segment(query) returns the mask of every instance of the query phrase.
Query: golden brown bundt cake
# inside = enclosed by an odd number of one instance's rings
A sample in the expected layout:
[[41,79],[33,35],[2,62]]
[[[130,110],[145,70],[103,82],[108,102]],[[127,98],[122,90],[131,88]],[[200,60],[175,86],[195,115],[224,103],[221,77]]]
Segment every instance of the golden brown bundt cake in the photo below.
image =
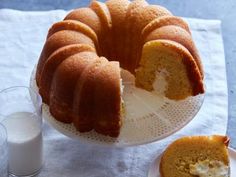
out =
[[157,87],[156,78],[163,74],[162,71],[165,70],[166,88],[164,92],[165,96],[171,99],[177,100],[203,93],[203,74],[200,59],[190,33],[188,26],[181,18],[173,16],[168,10],[163,7],[156,5],[150,5],[144,0],[135,0],[131,2],[128,0],[110,0],[105,3],[96,1],[92,1],[89,7],[76,9],[68,14],[63,21],[55,23],[49,30],[37,67],[36,76],[37,85],[45,103],[49,105],[51,114],[59,121],[67,123],[73,123],[79,132],[89,131],[93,129],[101,134],[118,137],[122,123],[121,108],[121,90],[122,86],[121,82],[120,67],[124,68],[136,76],[136,86],[149,91],[156,91]]
[[177,140],[170,144],[164,152],[162,156],[159,168],[161,177],[197,177],[195,176],[204,177],[208,176],[215,177],[229,177],[230,168],[229,167],[229,161],[228,148],[229,138],[225,136],[215,135],[213,136],[194,136],[184,137]]

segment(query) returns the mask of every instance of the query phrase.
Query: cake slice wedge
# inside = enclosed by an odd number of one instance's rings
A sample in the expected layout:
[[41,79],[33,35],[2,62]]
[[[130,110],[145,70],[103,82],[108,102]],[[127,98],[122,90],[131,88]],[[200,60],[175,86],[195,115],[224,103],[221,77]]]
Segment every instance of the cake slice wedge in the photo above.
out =
[[162,156],[159,169],[160,171],[161,177],[229,177],[230,170],[229,167],[229,159],[228,150],[229,138],[226,136],[216,135],[211,136],[191,136],[183,137],[175,141],[167,147]]
[[[148,91],[154,91],[160,90],[160,85],[165,85],[165,88],[163,90],[164,94],[167,98],[175,100],[179,100],[184,99],[190,96],[194,96],[199,94],[204,93],[204,89],[202,77],[199,70],[197,64],[190,53],[185,47],[178,43],[170,40],[161,40],[153,40],[146,43],[145,44],[142,51],[142,55],[139,67],[136,70],[136,78],[135,82],[137,87],[142,88]],[[163,80],[166,81],[162,83],[158,80]]]

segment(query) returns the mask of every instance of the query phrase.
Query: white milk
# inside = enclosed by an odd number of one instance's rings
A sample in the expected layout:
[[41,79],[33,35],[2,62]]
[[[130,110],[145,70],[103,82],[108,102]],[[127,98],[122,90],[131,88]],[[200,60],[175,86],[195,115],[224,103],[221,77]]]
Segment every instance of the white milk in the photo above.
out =
[[42,137],[41,126],[36,116],[31,113],[25,112],[18,112],[10,115],[6,117],[6,118],[2,123],[7,129],[8,137],[9,159],[9,172],[16,175],[20,176],[33,174],[41,168],[42,164]]

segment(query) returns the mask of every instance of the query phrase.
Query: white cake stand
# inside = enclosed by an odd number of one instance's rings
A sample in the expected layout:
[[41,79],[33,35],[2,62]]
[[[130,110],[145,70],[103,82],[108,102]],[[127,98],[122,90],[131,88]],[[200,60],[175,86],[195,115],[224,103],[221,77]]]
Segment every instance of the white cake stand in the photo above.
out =
[[[118,138],[114,138],[107,136],[99,134],[94,131],[83,133],[78,132],[72,124],[66,124],[58,121],[50,114],[48,105],[43,104],[43,116],[48,123],[57,130],[63,134],[74,139],[76,139],[92,144],[102,145],[116,147],[122,147],[138,145],[150,143],[155,141],[160,140],[174,133],[183,127],[194,118],[197,113],[201,107],[204,99],[204,94],[193,97],[190,97],[184,100],[180,101],[173,101],[161,96],[157,94],[152,93],[139,89],[134,86],[132,78],[126,75],[122,74],[123,84],[125,85],[123,93],[123,98],[125,102],[126,112],[120,134]],[[36,69],[34,69],[32,73],[30,83],[30,87],[34,90],[38,92],[38,88],[36,84],[35,73]]]

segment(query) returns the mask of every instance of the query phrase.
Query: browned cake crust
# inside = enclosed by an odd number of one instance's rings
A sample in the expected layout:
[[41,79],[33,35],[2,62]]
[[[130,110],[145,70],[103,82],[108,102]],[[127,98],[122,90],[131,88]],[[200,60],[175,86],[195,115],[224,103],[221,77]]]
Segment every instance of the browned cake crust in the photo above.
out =
[[43,70],[40,78],[39,79],[39,85],[42,85],[42,87],[39,87],[39,92],[42,96],[44,102],[48,104],[49,104],[50,100],[50,98],[49,100],[51,86],[54,75],[55,72],[57,68],[61,63],[63,61],[67,59],[67,58],[76,54],[78,54],[81,52],[85,52],[89,53],[91,59],[96,57],[94,48],[91,47],[87,45],[76,44],[72,44],[72,45],[65,46],[60,48],[53,53],[48,59],[43,68]]
[[67,30],[62,30],[64,31],[60,31],[54,34],[49,38],[47,40],[45,44],[38,63],[37,67],[36,76],[36,80],[39,85],[40,75],[42,74],[42,70],[47,60],[53,52],[62,47],[73,44],[85,44],[89,45],[94,48],[95,48],[95,46],[92,40],[84,34],[73,31]]
[[181,18],[180,17],[172,16],[163,16],[159,18],[156,18],[145,26],[142,31],[142,35],[144,38],[148,35],[153,31],[161,27],[166,26],[173,25],[178,26],[186,30],[189,34],[191,33],[187,23]]
[[184,29],[178,26],[174,25],[168,25],[156,29],[151,32],[144,40],[144,44],[145,43],[152,40],[161,39],[166,39],[174,41],[182,45],[186,48],[188,49],[192,56],[195,60],[201,73],[201,74],[203,78],[203,69],[201,61],[194,43],[193,42],[191,35]]
[[97,38],[101,39],[99,41],[100,47],[102,50],[102,56],[103,56],[109,59],[114,55],[112,52],[111,47],[112,49],[112,31],[111,33],[112,27],[112,21],[109,9],[108,8],[104,3],[97,1],[93,0],[90,5],[89,7],[97,14],[100,20],[101,24],[101,28],[102,34]]
[[121,67],[123,67],[123,63],[125,59],[126,55],[124,54],[125,46],[126,46],[125,43],[126,35],[124,26],[126,25],[126,12],[130,4],[130,2],[126,0],[108,0],[106,3],[110,13],[112,21],[112,27],[111,31],[113,44],[112,43],[113,48],[112,51],[113,55],[111,56],[111,60],[116,60],[120,61]]
[[175,51],[176,51],[181,55],[183,56],[183,62],[186,66],[188,76],[192,86],[193,91],[192,93],[194,97],[200,93],[204,93],[204,86],[203,82],[198,65],[197,64],[192,56],[188,50],[179,43],[177,43],[173,41],[162,40],[164,41],[163,45],[168,45],[168,47]]
[[[119,131],[121,127],[122,121],[120,115],[121,117],[121,98],[120,81],[120,77],[117,73],[121,72],[120,71],[119,63],[117,62],[110,62],[108,63],[102,67],[98,75],[95,88],[95,99],[94,103],[95,105],[94,110],[95,108],[94,114],[95,112],[94,119],[94,128],[97,132],[114,137],[116,137],[119,135]],[[104,117],[104,112],[108,112],[106,111],[109,110],[109,113],[105,116]],[[110,90],[113,92],[108,92],[105,90]],[[110,95],[115,95],[111,97]]]
[[52,81],[51,86],[50,105],[50,111],[54,117],[58,120],[66,123],[70,123],[72,122],[73,112],[74,105],[73,104],[75,88],[78,82],[78,78],[82,77],[83,74],[88,65],[95,62],[94,60],[98,59],[94,53],[89,52],[85,51],[86,52],[81,52],[76,54],[69,57],[60,64],[57,68],[54,74],[53,80]]
[[[101,58],[97,58],[97,59],[87,66],[85,69],[77,82],[76,88],[74,90],[74,112],[74,116],[75,114],[73,121],[75,126],[79,131],[83,132],[88,131],[94,128],[93,122],[94,122],[96,104],[95,103],[96,94],[95,92],[97,79],[97,75],[99,74],[102,67],[108,63],[108,60],[104,58],[100,59]],[[104,104],[101,101],[100,104]]]
[[65,20],[73,20],[81,22],[82,24],[86,24],[87,26],[91,27],[92,30],[99,36],[101,33],[101,25],[102,25],[99,19],[99,17],[96,13],[96,12],[91,9],[92,8],[85,7],[87,8],[82,8],[76,9],[69,13],[64,19]]

